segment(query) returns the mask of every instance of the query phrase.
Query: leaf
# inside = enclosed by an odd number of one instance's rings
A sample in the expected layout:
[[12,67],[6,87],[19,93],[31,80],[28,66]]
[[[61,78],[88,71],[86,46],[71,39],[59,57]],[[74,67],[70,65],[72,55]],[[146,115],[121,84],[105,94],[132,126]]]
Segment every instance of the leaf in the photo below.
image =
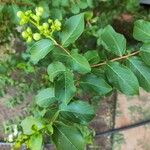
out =
[[55,86],[56,96],[58,100],[63,102],[67,104],[68,104],[75,94],[76,90],[76,88],[74,84],[74,78],[73,80],[74,76],[73,74],[70,70],[66,70],[63,74],[62,77],[55,82]]
[[43,138],[41,134],[35,134],[31,136],[29,140],[29,148],[32,150],[41,150],[42,148],[42,146]]
[[55,95],[55,91],[54,87],[49,87],[51,88],[44,89],[40,91],[39,92],[36,97],[36,104],[41,107],[47,108],[48,107],[56,101]]
[[150,44],[148,43],[146,44],[144,44],[140,49],[140,54],[142,58],[143,61],[148,65],[150,65]]
[[76,14],[80,12],[80,9],[78,5],[76,4],[72,4],[71,7],[71,12],[74,14]]
[[95,64],[99,62],[100,60],[100,59],[99,55],[97,51],[93,50],[94,51],[87,51],[84,55],[84,56],[88,61],[90,64]]
[[42,123],[38,120],[32,116],[28,116],[30,117],[26,117],[21,123],[21,126],[23,130],[23,133],[27,135],[30,135],[35,133],[36,132],[38,131],[33,130],[33,126],[34,127],[38,130],[42,129],[44,127]]
[[148,66],[144,64],[140,58],[136,57],[133,57],[129,59],[128,58],[127,63],[128,67],[132,70],[137,77],[139,82],[140,86],[147,91],[150,92],[150,67],[148,67]]
[[141,41],[145,43],[146,43],[150,42],[150,22],[142,20],[139,20],[134,23],[133,36],[136,40]]
[[33,45],[29,50],[31,54],[31,56],[30,60],[35,64],[37,64],[39,61],[40,60],[44,58],[48,53],[54,49],[54,44],[51,40],[47,39],[43,39],[39,41],[33,44]]
[[134,95],[139,93],[139,85],[138,81],[136,77],[130,69],[122,65],[117,62],[113,62],[113,63],[108,64],[106,68],[106,75],[110,83],[112,83],[115,88],[116,88],[122,92],[127,95]]
[[60,62],[56,61],[56,62],[51,63],[48,67],[47,71],[49,76],[50,81],[53,82],[55,77],[60,74],[66,70],[66,67]]
[[3,10],[5,6],[6,5],[2,4],[0,6],[0,12],[1,14]]
[[61,115],[66,119],[70,121],[75,123],[79,123],[84,125],[88,125],[86,124],[88,123],[94,118],[95,114],[93,107],[87,103],[82,101],[74,101],[76,102],[72,102],[68,105],[63,105],[61,108]]
[[10,13],[12,21],[14,24],[19,24],[19,19],[16,14],[17,14],[18,11],[20,11],[20,8],[16,5],[14,3],[11,7],[12,11],[11,15]]
[[52,139],[54,142],[57,148],[57,150],[84,150],[85,146],[85,141],[80,131],[75,127],[66,126],[62,124],[57,124],[55,125],[54,126],[54,134],[52,135]]
[[77,73],[85,74],[91,71],[91,68],[88,62],[85,57],[75,52],[76,53],[72,53],[71,56],[71,58],[69,64],[70,62],[71,67],[73,70],[79,72]]
[[124,36],[123,35],[116,32],[115,31],[109,24],[108,26],[104,28],[101,34],[102,45],[103,45],[105,49],[114,54],[118,56],[122,56],[125,52],[126,48],[126,40]]
[[91,74],[89,75],[88,75],[82,79],[82,82],[81,80],[80,85],[85,89],[91,91],[93,91],[99,94],[100,95],[105,95],[111,91],[112,91],[112,89],[110,85],[106,83],[106,82],[102,77],[98,77],[92,74]]
[[82,33],[84,29],[84,14],[82,13],[83,14],[76,15],[68,19],[65,23],[64,27],[65,27],[61,34],[61,42],[64,47],[66,47],[70,45],[70,44],[75,42],[79,37]]

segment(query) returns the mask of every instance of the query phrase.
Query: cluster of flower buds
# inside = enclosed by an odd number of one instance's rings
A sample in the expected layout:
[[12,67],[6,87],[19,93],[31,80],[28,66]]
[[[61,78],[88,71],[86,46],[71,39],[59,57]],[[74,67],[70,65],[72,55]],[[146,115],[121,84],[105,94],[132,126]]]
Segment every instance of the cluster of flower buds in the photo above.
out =
[[17,14],[17,15],[20,19],[20,25],[24,25],[25,24],[30,23],[35,26],[38,30],[38,32],[34,33],[32,31],[30,27],[26,27],[28,28],[26,30],[22,32],[22,36],[27,42],[31,42],[33,39],[37,41],[38,40],[40,40],[42,35],[46,37],[51,37],[53,33],[53,32],[58,31],[62,30],[61,29],[61,23],[57,18],[56,20],[48,19],[48,21],[43,23],[40,22],[40,20],[42,16],[44,9],[42,7],[38,7],[35,9],[35,13],[34,13],[30,10],[29,10],[25,12],[19,11]]
[[9,134],[7,140],[9,142],[13,142],[15,137],[17,137],[18,133],[19,134],[18,130],[17,125],[15,125],[12,127],[13,133]]

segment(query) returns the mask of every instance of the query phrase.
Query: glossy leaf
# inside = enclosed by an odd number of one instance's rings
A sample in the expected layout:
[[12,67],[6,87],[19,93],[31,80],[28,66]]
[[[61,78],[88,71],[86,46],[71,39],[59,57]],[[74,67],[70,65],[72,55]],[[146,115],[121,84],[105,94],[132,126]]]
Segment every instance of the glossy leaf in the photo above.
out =
[[140,54],[142,58],[143,61],[148,65],[150,65],[150,44],[148,43],[146,44],[144,44],[140,49]]
[[66,70],[66,68],[62,63],[57,61],[58,62],[54,62],[49,65],[47,70],[49,77],[50,81],[53,82],[55,77],[62,73]]
[[72,127],[61,124],[57,124],[55,125],[54,126],[54,134],[52,135],[52,139],[55,144],[57,148],[57,150],[84,150],[85,146],[85,141],[81,133],[76,127]]
[[135,22],[134,26],[133,35],[136,40],[141,41],[145,43],[150,42],[150,22],[142,20],[139,20]]
[[116,32],[115,31],[109,24],[108,26],[104,28],[101,34],[102,45],[103,45],[105,49],[111,53],[112,53],[118,56],[122,56],[125,53],[126,49],[126,40],[124,36],[123,35]]
[[150,92],[150,67],[148,66],[143,62],[142,61],[141,59],[137,57],[133,57],[133,58],[128,59],[127,64],[137,77],[139,82],[140,86],[147,91]]
[[94,75],[90,74],[91,75],[88,75],[82,79],[82,81],[80,83],[81,86],[86,89],[90,91],[93,91],[99,94],[100,95],[104,95],[110,92],[111,90],[112,92],[112,90],[111,86],[107,83],[106,82],[102,77],[98,77]]
[[95,64],[99,62],[100,61],[100,57],[99,56],[98,51],[92,50],[94,51],[87,51],[84,55],[86,59],[87,59],[90,64]]
[[61,77],[62,78],[60,78],[55,82],[55,86],[56,96],[58,100],[63,102],[67,104],[68,103],[69,103],[72,98],[75,94],[76,90],[76,88],[74,84],[74,77],[73,73],[69,70],[66,70]]
[[29,49],[29,53],[30,51],[31,56],[30,60],[35,64],[36,64],[42,59],[51,51],[54,49],[54,44],[51,40],[47,39],[43,39],[33,44],[33,46]]
[[130,69],[122,65],[117,62],[113,62],[113,63],[108,64],[106,68],[106,75],[109,81],[112,85],[123,93],[127,95],[132,95],[139,94],[139,85],[138,81],[136,77]]
[[71,54],[70,63],[71,67],[73,70],[79,72],[77,73],[85,74],[91,71],[91,68],[86,58],[80,54],[79,54],[75,52]]
[[70,46],[69,45],[77,40],[82,33],[84,29],[84,14],[78,14],[80,15],[76,15],[70,18],[66,21],[64,26],[65,28],[63,30],[61,34],[61,42],[64,47]]
[[44,108],[48,107],[56,101],[55,95],[55,91],[53,87],[49,87],[51,88],[44,89],[40,91],[39,92],[36,97],[36,104],[41,107],[45,107]]
[[35,134],[31,136],[29,140],[29,148],[32,150],[41,150],[42,148],[43,139],[42,134]]
[[94,118],[95,114],[93,107],[87,103],[82,101],[74,101],[76,102],[72,102],[68,105],[63,105],[61,108],[61,115],[66,119],[72,122],[77,123],[84,124],[86,125],[88,123]]

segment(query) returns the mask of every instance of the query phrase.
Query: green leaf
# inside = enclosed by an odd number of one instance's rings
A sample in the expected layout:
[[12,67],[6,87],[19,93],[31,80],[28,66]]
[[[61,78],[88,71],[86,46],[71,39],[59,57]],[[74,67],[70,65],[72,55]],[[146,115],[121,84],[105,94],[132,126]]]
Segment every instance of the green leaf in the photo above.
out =
[[114,54],[118,56],[122,56],[125,53],[126,49],[126,40],[124,36],[123,35],[116,32],[115,31],[109,24],[108,26],[104,28],[101,34],[102,45],[103,45],[105,49]]
[[52,139],[54,142],[57,148],[57,150],[84,150],[85,146],[85,141],[80,131],[75,127],[66,126],[62,124],[57,124],[55,125],[54,126],[54,134],[52,135]]
[[79,37],[82,33],[84,29],[84,14],[78,14],[80,15],[76,15],[68,19],[65,23],[63,31],[61,34],[61,42],[64,47],[66,47],[70,45],[70,44],[75,42]]
[[75,52],[71,54],[70,64],[73,70],[79,72],[77,73],[85,74],[91,71],[91,68],[86,58],[80,54],[79,54]]
[[[21,126],[23,130],[23,133],[27,135],[30,135],[36,133],[34,132],[38,132],[36,130],[39,130],[43,128],[44,127],[42,123],[37,119],[32,116],[28,116],[30,117],[26,117],[21,123]],[[33,127],[37,129],[35,130],[33,128]]]
[[2,4],[0,6],[0,12],[1,14],[3,10],[5,6],[6,5]]
[[60,78],[55,82],[55,86],[56,96],[58,100],[63,102],[67,104],[68,104],[75,94],[76,92],[76,88],[74,84],[74,77],[73,73],[69,70],[66,70]]
[[94,118],[95,114],[93,107],[87,103],[82,101],[74,101],[76,102],[72,102],[68,105],[63,105],[61,108],[61,115],[66,119],[72,122],[77,123],[78,123],[86,125]]
[[30,58],[33,63],[36,64],[40,61],[39,60],[43,59],[49,52],[53,50],[55,46],[54,45],[54,44],[51,40],[47,39],[43,39],[39,41],[33,44],[33,45],[29,50],[29,51],[31,54],[31,58]]
[[51,88],[44,89],[40,91],[39,92],[36,97],[36,104],[41,107],[47,108],[48,107],[56,101],[55,94],[55,89],[53,87],[49,87]]
[[82,82],[81,80],[80,85],[85,89],[91,91],[91,90],[99,94],[100,95],[105,95],[111,91],[112,91],[112,89],[110,85],[106,83],[106,82],[102,77],[98,77],[92,74],[91,74],[89,75],[88,75],[82,79]]
[[80,12],[80,9],[78,5],[76,4],[72,4],[71,7],[71,12],[74,14],[76,14]]
[[88,61],[90,64],[95,64],[99,62],[100,60],[100,59],[99,55],[97,51],[93,50],[94,51],[87,51],[84,55],[84,56]]
[[127,95],[134,95],[139,93],[139,85],[138,81],[136,77],[130,69],[122,65],[117,62],[113,62],[113,63],[108,64],[106,68],[106,75],[110,83],[112,83],[115,88],[116,88],[122,92]]
[[78,4],[81,9],[86,9],[88,6],[87,0],[83,0],[78,2],[80,3]]
[[47,71],[49,76],[50,81],[53,82],[55,77],[62,73],[66,70],[66,67],[60,62],[56,61],[56,62],[51,63],[48,67]]
[[143,61],[148,65],[150,65],[150,44],[148,43],[146,44],[144,44],[140,49],[140,54],[142,58]]
[[16,5],[14,3],[11,7],[12,11],[11,15],[10,13],[12,21],[14,24],[19,24],[19,20],[21,20],[16,16],[18,15],[16,15],[19,10],[20,12],[20,8]]
[[148,66],[144,64],[140,58],[136,57],[131,57],[133,58],[128,59],[127,64],[137,77],[139,82],[140,86],[147,91],[150,92],[150,67],[148,67]]
[[146,43],[150,42],[150,22],[142,20],[139,20],[135,22],[133,31],[133,35],[136,40],[141,41],[145,43]]
[[41,150],[42,148],[42,146],[43,138],[41,134],[35,134],[31,136],[29,140],[29,148],[32,150]]

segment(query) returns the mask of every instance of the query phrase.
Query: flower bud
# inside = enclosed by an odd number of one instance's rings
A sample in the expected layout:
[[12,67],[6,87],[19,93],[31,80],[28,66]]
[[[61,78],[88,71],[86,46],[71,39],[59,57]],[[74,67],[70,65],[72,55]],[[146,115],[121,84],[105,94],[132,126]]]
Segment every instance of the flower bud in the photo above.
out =
[[40,19],[40,17],[36,15],[32,14],[31,16],[35,21],[39,21]]
[[55,26],[57,27],[61,27],[61,23],[57,18],[54,22]]
[[33,11],[29,10],[25,12],[25,15],[29,16],[32,12]]
[[22,11],[18,11],[17,14],[18,17],[20,18],[24,16],[24,13]]
[[32,31],[30,27],[29,27],[25,30],[30,34],[32,34]]
[[48,19],[48,23],[52,24],[51,23],[54,21],[52,19]]
[[49,24],[47,23],[43,23],[43,27],[44,29],[48,29],[49,28]]
[[13,142],[13,134],[10,134],[8,137],[8,141],[11,142]]
[[42,7],[38,7],[34,10],[36,11],[36,15],[38,16],[42,16],[44,9]]
[[32,42],[32,37],[30,35],[27,40],[28,44],[30,42]]
[[22,33],[22,37],[26,39],[28,36],[28,35],[27,31],[23,31]]
[[39,33],[34,33],[33,35],[33,39],[37,41],[38,40],[42,37],[41,36]]
[[55,30],[55,25],[53,25],[55,24],[51,25],[51,29],[54,30]]
[[28,20],[24,18],[23,17],[20,21],[20,25],[24,25],[24,24],[28,23]]

